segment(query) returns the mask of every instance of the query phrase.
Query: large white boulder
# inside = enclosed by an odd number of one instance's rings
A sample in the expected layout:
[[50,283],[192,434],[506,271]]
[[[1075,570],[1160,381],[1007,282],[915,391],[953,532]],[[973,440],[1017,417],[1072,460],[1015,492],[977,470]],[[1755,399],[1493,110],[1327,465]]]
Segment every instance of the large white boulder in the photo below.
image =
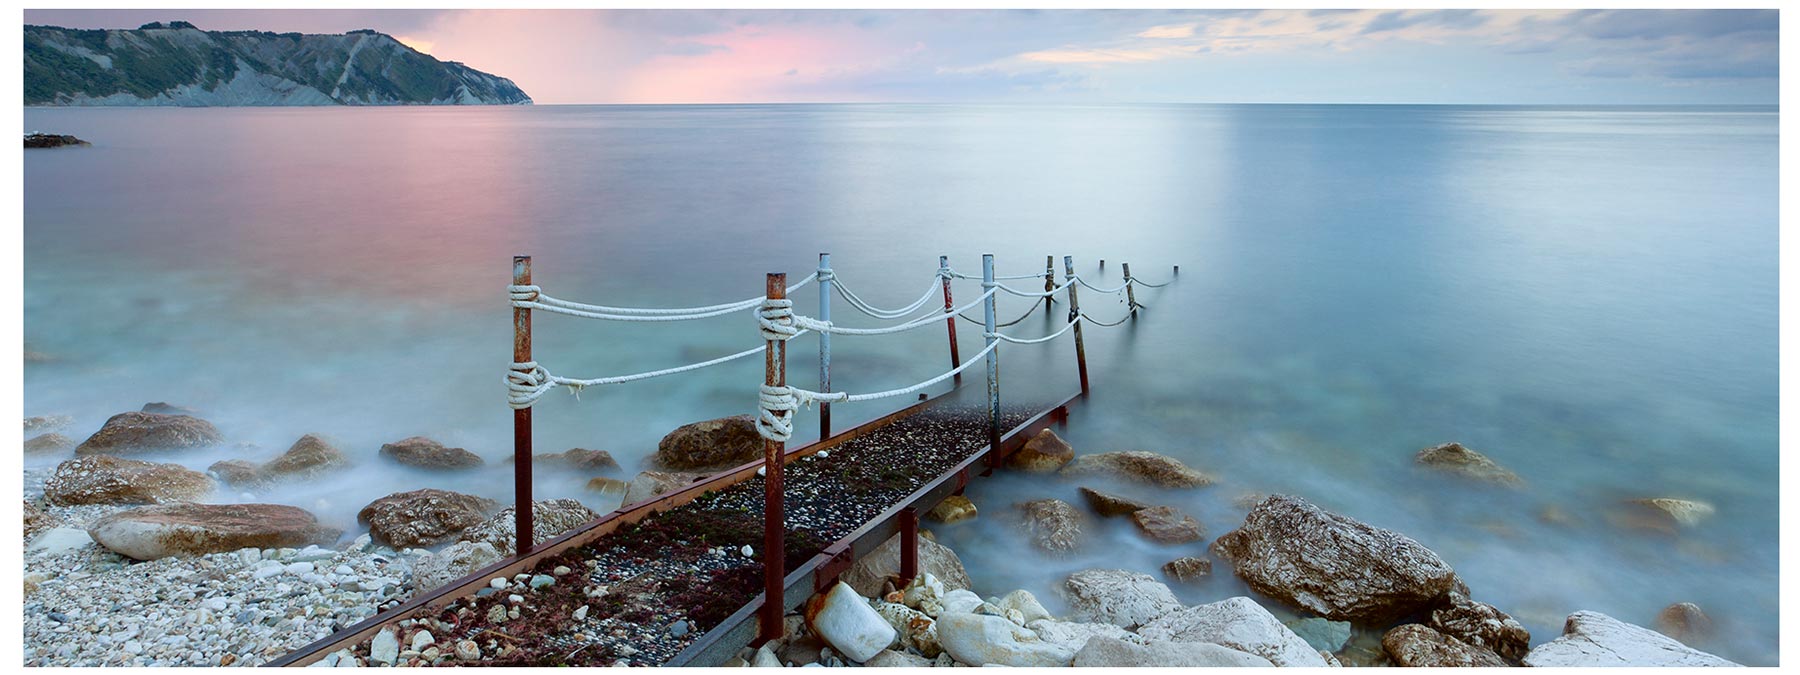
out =
[[1159,641],[1140,643],[1108,637],[1094,637],[1076,655],[1072,665],[1082,667],[1273,667],[1268,659],[1213,643],[1197,642],[1190,643]]
[[184,503],[140,507],[108,515],[91,526],[88,532],[93,539],[114,552],[140,560],[150,560],[173,556],[228,552],[246,548],[281,548],[333,543],[340,537],[341,530],[320,524],[312,513],[297,507],[273,504],[190,504]]
[[47,530],[35,538],[25,549],[26,558],[46,558],[59,556],[95,543],[87,531],[77,528],[60,527]]
[[1250,598],[1239,596],[1221,601],[1178,610],[1167,614],[1143,626],[1137,633],[1152,641],[1203,642],[1218,644],[1265,658],[1277,666],[1323,667],[1328,665],[1322,656],[1299,636]]
[[1091,639],[1102,637],[1140,643],[1146,642],[1142,637],[1113,624],[1105,623],[1090,623],[1063,621],[1052,619],[1039,619],[1026,622],[1026,627],[1030,629],[1043,641],[1064,646],[1072,650],[1080,651]]
[[1062,591],[1070,606],[1070,618],[1079,621],[1098,621],[1132,629],[1183,607],[1169,588],[1148,575],[1120,569],[1088,569],[1071,574],[1065,581]]
[[999,616],[965,613],[945,613],[937,618],[938,637],[944,651],[958,662],[974,666],[997,665],[1020,667],[1062,667],[1071,664],[1075,650],[1065,646],[1043,641],[1035,632]]
[[884,617],[870,606],[868,600],[859,595],[846,584],[839,582],[818,601],[808,605],[806,615],[807,626],[812,634],[819,637],[839,653],[853,661],[864,662],[896,641],[897,633]]
[[1699,667],[1728,667],[1741,665],[1725,659],[1690,648],[1671,638],[1639,626],[1623,622],[1598,612],[1579,611],[1567,617],[1563,635],[1530,651],[1523,660],[1526,665],[1536,667],[1655,666]]
[[873,609],[894,628],[898,635],[899,646],[914,649],[928,659],[936,657],[942,650],[937,637],[935,621],[923,612],[898,603],[878,602]]

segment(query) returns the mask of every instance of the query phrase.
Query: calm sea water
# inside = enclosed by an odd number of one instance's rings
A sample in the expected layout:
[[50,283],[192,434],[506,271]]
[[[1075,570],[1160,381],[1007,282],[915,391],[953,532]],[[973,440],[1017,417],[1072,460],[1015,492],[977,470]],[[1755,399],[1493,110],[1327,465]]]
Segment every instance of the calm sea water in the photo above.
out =
[[[1115,487],[1196,514],[1213,537],[1242,522],[1241,494],[1287,492],[1417,538],[1449,559],[1479,598],[1511,611],[1545,642],[1572,610],[1597,610],[1646,626],[1665,604],[1695,601],[1721,625],[1710,650],[1752,664],[1777,662],[1777,113],[1776,109],[1327,106],[850,106],[109,110],[25,110],[25,127],[89,138],[94,146],[25,155],[25,340],[56,360],[25,368],[25,414],[73,414],[81,436],[115,413],[161,399],[201,409],[243,447],[171,458],[200,468],[223,456],[273,457],[303,432],[328,433],[364,464],[352,477],[254,498],[301,504],[346,527],[370,498],[433,485],[507,498],[510,418],[499,382],[510,355],[509,256],[534,254],[538,283],[559,296],[617,305],[705,304],[760,294],[763,272],[810,273],[820,251],[867,300],[895,307],[921,293],[942,253],[968,273],[991,251],[1003,275],[1041,270],[1045,255],[1075,255],[1078,271],[1110,286],[1122,261],[1156,282],[1181,265],[1180,283],[1139,296],[1149,307],[1133,325],[1087,332],[1094,391],[1065,432],[1078,451],[1153,449],[1219,475],[1220,486],[1175,494]],[[545,398],[537,413],[540,448],[602,447],[634,470],[664,432],[686,421],[750,411],[762,366],[753,359],[678,378]],[[1078,501],[1075,483],[1014,474],[972,486],[980,520],[933,529],[960,552],[984,594],[1026,587],[1052,603],[1062,575],[1087,566],[1150,570],[1202,546],[1153,547],[1120,522],[1093,523],[1087,553],[1064,560],[1033,555],[1010,517],[1011,502],[1048,495]],[[674,366],[755,345],[747,315],[676,325],[599,324],[552,316],[537,320],[538,359],[556,372],[587,377]],[[866,392],[924,380],[949,364],[939,327],[894,338],[837,338],[836,388]],[[1076,389],[1068,338],[1051,345],[1002,349],[1003,390],[1010,401],[1039,402]],[[463,478],[417,475],[375,461],[378,444],[421,433],[483,454],[491,468]],[[1417,471],[1410,461],[1419,448],[1455,439],[1523,475],[1527,490],[1488,489]],[[1620,500],[1654,495],[1703,499],[1719,509],[1703,526],[1673,536],[1619,528],[1610,517]],[[1209,583],[1177,589],[1191,603],[1246,592],[1224,567]],[[585,476],[540,476],[540,492],[615,507],[578,488]],[[804,338],[791,349],[795,381],[811,381],[814,343]],[[871,418],[894,405],[838,406],[840,425]],[[1088,293],[1085,306],[1099,319],[1122,315],[1121,302]],[[963,353],[979,349],[979,329],[964,327]],[[1547,506],[1566,512],[1572,524],[1544,523]],[[1042,335],[1048,315],[1012,330]],[[1025,307],[1005,297],[1003,317]]]

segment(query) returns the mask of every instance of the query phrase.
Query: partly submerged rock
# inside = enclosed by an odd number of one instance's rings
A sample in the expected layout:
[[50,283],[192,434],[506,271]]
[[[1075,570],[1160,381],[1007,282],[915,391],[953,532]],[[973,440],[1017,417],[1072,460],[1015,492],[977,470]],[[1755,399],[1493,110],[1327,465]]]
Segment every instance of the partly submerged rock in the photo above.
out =
[[1462,591],[1452,591],[1447,596],[1443,605],[1431,611],[1427,625],[1437,631],[1473,646],[1486,648],[1505,659],[1516,663],[1524,657],[1530,648],[1530,633],[1522,624],[1494,606],[1472,600]]
[[1161,569],[1170,579],[1185,582],[1196,582],[1211,577],[1212,565],[1210,560],[1190,556],[1175,559],[1164,564]]
[[623,504],[635,504],[671,492],[677,491],[705,477],[705,474],[693,473],[653,471],[640,472],[629,484],[623,498]]
[[1420,624],[1406,624],[1387,631],[1382,640],[1384,650],[1397,664],[1407,667],[1504,667],[1509,665],[1506,661],[1487,649],[1468,644]]
[[1450,566],[1429,549],[1406,536],[1325,511],[1296,496],[1270,496],[1249,513],[1243,526],[1220,537],[1211,547],[1212,553],[1233,563],[1236,574],[1254,590],[1334,620],[1379,624],[1427,610],[1461,584]]
[[1135,500],[1122,496],[1101,491],[1086,487],[1082,487],[1078,490],[1090,507],[1099,515],[1109,517],[1124,515],[1129,515],[1140,510],[1150,508],[1151,504]]
[[76,447],[75,454],[81,456],[171,450],[209,447],[221,443],[223,438],[216,428],[205,420],[187,415],[138,412],[125,412],[113,416],[104,423],[102,428]]
[[205,475],[176,464],[162,464],[95,454],[61,462],[45,484],[45,498],[50,504],[61,506],[88,504],[155,504],[202,500],[215,489],[215,482]]
[[1041,499],[1021,503],[1019,507],[1024,515],[1025,528],[1032,541],[1039,549],[1053,553],[1068,553],[1080,547],[1083,540],[1083,515],[1071,505],[1058,499]]
[[1055,471],[1071,461],[1074,457],[1073,448],[1050,429],[1046,428],[1034,436],[1007,459],[1008,465],[1016,469],[1033,472],[1046,472]]
[[[581,448],[573,448],[561,453],[541,453],[532,455],[534,466],[553,468],[571,469],[578,471],[596,473],[610,473],[620,470],[620,465],[607,451]],[[502,462],[508,464],[513,462],[512,456],[508,455]]]
[[1213,643],[1156,641],[1140,643],[1118,638],[1097,636],[1087,641],[1073,659],[1072,666],[1090,668],[1144,667],[1163,668],[1186,667],[1270,667],[1274,665],[1266,658]]
[[67,451],[75,446],[73,439],[57,432],[49,432],[30,438],[23,443],[22,449],[25,455],[41,455],[60,454]]
[[207,473],[226,485],[236,488],[249,488],[263,485],[263,480],[258,467],[255,463],[242,459],[227,459],[218,461],[208,467]]
[[1563,635],[1531,650],[1523,660],[1526,665],[1536,667],[1595,667],[1599,666],[1678,667],[1715,667],[1740,665],[1722,658],[1687,647],[1674,639],[1651,630],[1621,621],[1597,612],[1579,611],[1567,617]]
[[951,524],[974,519],[978,516],[978,511],[975,505],[968,499],[961,495],[951,495],[940,502],[927,513],[927,518],[937,522]]
[[[859,594],[868,597],[876,597],[881,591],[884,582],[900,572],[900,534],[895,534],[855,563],[839,578]],[[942,584],[946,591],[968,588],[972,583],[960,559],[952,549],[920,536],[917,545],[919,572],[930,574]]]
[[298,507],[273,504],[171,504],[135,508],[106,516],[89,528],[89,535],[109,550],[138,560],[150,560],[173,556],[187,556],[234,551],[245,548],[294,548],[310,545],[330,545],[338,539],[342,530],[321,525],[313,514]]
[[1351,624],[1317,617],[1309,617],[1286,622],[1287,627],[1318,651],[1329,653],[1340,651],[1351,638]]
[[655,464],[664,468],[681,471],[708,470],[728,468],[761,458],[763,450],[763,439],[757,431],[754,419],[748,415],[738,415],[687,424],[679,427],[663,437],[653,458]]
[[1524,483],[1515,473],[1501,466],[1488,457],[1457,443],[1452,442],[1423,449],[1416,455],[1415,460],[1418,464],[1437,470],[1475,480],[1510,487],[1520,487]]
[[1306,642],[1250,598],[1239,596],[1220,601],[1170,612],[1139,628],[1138,634],[1152,641],[1199,642],[1213,643],[1266,658],[1276,666],[1327,666],[1326,660]]
[[1148,575],[1121,569],[1089,569],[1076,572],[1068,576],[1061,589],[1070,608],[1069,615],[1073,620],[1104,622],[1130,629],[1134,629],[1182,607],[1180,602],[1169,588]]
[[1099,475],[1108,475],[1167,488],[1187,488],[1207,486],[1217,482],[1210,476],[1189,467],[1178,460],[1152,452],[1142,451],[1116,451],[1078,457],[1063,467],[1059,473],[1066,476]]
[[[571,529],[596,519],[601,516],[574,499],[536,500],[532,507],[532,531],[534,546],[548,541]],[[458,538],[465,541],[486,542],[505,555],[511,555],[515,549],[517,536],[515,507],[507,506],[491,517],[463,531]]]
[[307,434],[299,438],[286,452],[260,467],[260,474],[265,478],[274,480],[311,478],[348,466],[348,460],[342,452],[328,440],[316,434]]
[[45,415],[23,418],[23,432],[28,433],[61,429],[74,423],[73,417],[66,415]]
[[868,600],[858,594],[846,584],[839,582],[828,592],[818,596],[807,604],[804,616],[808,630],[852,661],[863,662],[879,653],[896,640],[897,632],[882,615],[870,607]]
[[24,135],[23,148],[28,149],[36,149],[92,145],[88,142],[71,135],[31,133]]
[[463,448],[447,447],[432,439],[420,436],[415,436],[382,445],[379,452],[380,456],[404,465],[433,470],[458,470],[478,467],[484,464],[482,458]]
[[200,411],[190,407],[173,404],[166,402],[151,402],[143,405],[140,409],[141,412],[150,413],[172,415],[177,415],[200,416]]
[[945,652],[960,663],[978,666],[992,664],[1016,667],[1068,667],[1076,650],[1041,640],[1034,631],[1018,625],[1003,617],[970,613],[946,613],[937,618],[938,636]]
[[630,483],[618,479],[606,477],[596,477],[589,480],[585,486],[586,490],[604,495],[623,498],[630,487]]
[[[1631,499],[1628,504],[1638,509],[1637,517],[1643,519],[1642,526],[1660,529],[1672,529],[1676,527],[1694,527],[1717,511],[1712,505],[1700,501],[1674,498]],[[1635,521],[1631,524],[1641,524]]]
[[1690,646],[1694,646],[1705,642],[1714,635],[1714,626],[1712,620],[1696,604],[1689,602],[1674,603],[1664,609],[1657,615],[1654,626],[1657,631]]
[[391,494],[373,501],[359,512],[358,520],[369,525],[371,537],[378,542],[397,548],[433,546],[457,538],[464,530],[482,523],[500,505],[493,500],[478,496],[428,488]]
[[1146,537],[1159,543],[1172,544],[1186,543],[1201,540],[1204,536],[1203,529],[1197,520],[1173,506],[1157,506],[1136,511],[1131,514],[1132,520]]

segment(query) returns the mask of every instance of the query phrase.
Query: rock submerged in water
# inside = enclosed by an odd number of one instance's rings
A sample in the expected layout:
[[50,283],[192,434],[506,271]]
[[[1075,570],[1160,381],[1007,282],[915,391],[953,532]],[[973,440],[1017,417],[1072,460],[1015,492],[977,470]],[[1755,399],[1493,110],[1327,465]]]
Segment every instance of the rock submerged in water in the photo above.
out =
[[429,547],[457,538],[464,530],[484,522],[500,505],[491,499],[448,491],[429,488],[392,494],[373,501],[359,512],[357,520],[368,525],[372,539],[394,548]]
[[1713,621],[1696,604],[1689,602],[1674,603],[1664,609],[1656,616],[1655,627],[1657,631],[1690,646],[1694,646],[1704,642],[1714,635]]
[[342,531],[321,525],[313,514],[297,507],[272,504],[172,504],[141,507],[112,514],[96,522],[88,531],[93,539],[110,550],[138,560],[151,560],[173,556],[188,556],[234,551],[244,548],[293,548],[310,544],[329,545],[339,538]]
[[1174,580],[1185,582],[1194,582],[1203,580],[1210,577],[1212,572],[1212,564],[1210,560],[1190,556],[1176,559],[1165,563],[1161,568],[1165,575]]
[[[899,573],[900,535],[895,534],[855,563],[839,577],[857,593],[866,597],[877,597],[888,578]],[[934,576],[948,590],[969,588],[971,582],[958,555],[950,548],[921,537],[917,543],[919,572]]]
[[72,135],[36,133],[28,133],[23,136],[24,149],[36,149],[75,146],[86,146],[91,144]]
[[23,443],[22,449],[25,455],[39,455],[58,454],[67,451],[75,446],[75,442],[70,438],[60,433],[50,432],[30,438]]
[[1116,451],[1078,457],[1063,467],[1059,473],[1066,476],[1108,475],[1167,488],[1188,488],[1208,486],[1217,482],[1211,476],[1189,467],[1178,460],[1152,452],[1142,451]]
[[103,455],[96,455],[68,460],[58,465],[53,475],[45,482],[45,498],[51,505],[64,506],[90,504],[128,505],[133,504],[157,504],[203,500],[216,488],[215,482],[206,475],[175,464],[162,464]]
[[[544,543],[569,530],[599,518],[599,514],[573,499],[535,500],[532,506],[533,525],[532,530],[534,546]],[[485,542],[504,555],[511,555],[514,551],[517,537],[515,507],[508,506],[484,521],[468,528],[460,534],[459,539],[471,542]]]
[[239,459],[229,459],[216,462],[208,467],[206,472],[226,485],[236,488],[260,487],[264,482],[256,464],[247,460]]
[[1511,665],[1489,650],[1473,646],[1420,624],[1407,624],[1395,628],[1386,633],[1382,640],[1383,649],[1397,664],[1407,667],[1504,667]]
[[73,418],[66,415],[47,415],[23,418],[23,429],[26,434],[37,431],[47,431],[61,429],[73,424]]
[[1073,448],[1050,429],[1046,428],[1039,432],[1008,458],[1008,465],[1016,469],[1031,472],[1050,472],[1060,469],[1074,458]]
[[1080,547],[1083,540],[1083,518],[1081,513],[1068,503],[1055,499],[1042,499],[1022,503],[1018,506],[1024,514],[1026,530],[1034,545],[1044,551],[1052,553],[1069,553]]
[[1409,537],[1326,511],[1296,496],[1275,495],[1266,499],[1249,513],[1243,526],[1218,538],[1211,547],[1213,554],[1233,563],[1236,575],[1256,591],[1331,619],[1378,625],[1429,609],[1462,584],[1451,567],[1432,551]]
[[1129,629],[1135,629],[1182,607],[1180,602],[1169,588],[1148,575],[1121,569],[1087,569],[1072,574],[1063,581],[1062,592],[1070,607],[1070,617],[1076,620],[1106,623]]
[[1522,624],[1494,606],[1472,600],[1462,591],[1451,591],[1443,605],[1431,611],[1427,625],[1439,632],[1476,647],[1482,647],[1514,663],[1519,662],[1530,649],[1530,633]]
[[1250,598],[1239,596],[1221,601],[1173,611],[1139,628],[1138,634],[1152,641],[1195,642],[1213,643],[1265,658],[1278,667],[1323,667],[1328,665],[1325,659],[1306,642]]
[[[579,471],[608,473],[620,470],[620,465],[607,451],[581,448],[572,448],[561,453],[541,453],[533,455],[534,466],[574,469]],[[509,454],[502,462],[508,464],[513,463],[513,458]]]
[[1110,517],[1128,515],[1143,509],[1150,508],[1150,504],[1113,494],[1086,487],[1082,487],[1078,490],[1090,507],[1101,516]]
[[1522,487],[1524,483],[1515,473],[1501,466],[1485,455],[1467,448],[1459,443],[1452,442],[1423,449],[1415,457],[1416,463],[1437,470],[1474,480],[1509,487]]
[[382,445],[379,451],[380,456],[404,465],[433,470],[453,470],[473,468],[484,465],[484,459],[465,449],[448,447],[432,439],[420,436],[415,436]]
[[623,498],[630,486],[627,482],[618,479],[606,477],[596,477],[589,480],[585,486],[586,490],[599,493],[603,495],[619,497]]
[[762,458],[763,440],[757,431],[754,419],[747,414],[690,423],[679,427],[663,437],[652,460],[657,466],[678,471],[701,471],[727,468]]
[[223,438],[216,428],[205,420],[186,415],[142,412],[126,412],[111,416],[101,428],[75,448],[75,455],[80,456],[173,450],[211,447],[222,442]]
[[1671,498],[1630,499],[1628,505],[1636,509],[1636,513],[1629,514],[1628,518],[1629,524],[1654,529],[1670,530],[1695,526],[1715,513],[1716,509],[1710,504],[1694,500]]
[[1274,667],[1268,659],[1213,643],[1154,641],[1141,644],[1117,638],[1097,636],[1088,640],[1075,656],[1072,665],[1079,668],[1153,667],[1162,668],[1185,667]]
[[644,501],[663,494],[680,490],[697,481],[705,478],[705,474],[680,472],[645,471],[640,473],[630,482],[625,491],[622,503],[628,505]]
[[970,500],[961,495],[952,495],[940,502],[927,513],[928,519],[946,524],[952,524],[974,519],[978,516],[978,509]]
[[308,433],[302,436],[284,453],[260,467],[259,472],[263,478],[271,480],[300,479],[312,478],[348,466],[349,462],[344,453],[327,439],[317,434]]
[[1536,667],[1599,667],[1603,666],[1674,667],[1727,667],[1741,665],[1716,656],[1690,648],[1669,637],[1642,627],[1626,623],[1597,612],[1581,611],[1570,615],[1566,620],[1563,635],[1531,650],[1523,660],[1525,665]]
[[1169,506],[1157,506],[1136,511],[1131,514],[1132,520],[1146,537],[1159,543],[1174,544],[1193,542],[1203,539],[1205,533],[1197,520],[1176,508]]

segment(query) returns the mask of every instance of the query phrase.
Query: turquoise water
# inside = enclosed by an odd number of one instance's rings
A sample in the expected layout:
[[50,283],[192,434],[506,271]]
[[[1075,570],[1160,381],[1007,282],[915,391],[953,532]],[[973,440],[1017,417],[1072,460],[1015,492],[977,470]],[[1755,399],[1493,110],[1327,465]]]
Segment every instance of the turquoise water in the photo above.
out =
[[[1647,626],[1663,605],[1692,600],[1721,625],[1710,650],[1747,663],[1775,664],[1777,653],[1777,111],[1773,108],[1561,108],[1404,106],[792,106],[113,110],[25,110],[25,129],[77,134],[94,146],[25,155],[25,341],[56,360],[26,365],[24,414],[74,414],[79,437],[113,414],[161,399],[199,408],[244,447],[171,458],[200,467],[222,456],[272,457],[305,431],[333,435],[366,468],[349,479],[230,499],[271,499],[306,506],[347,526],[370,498],[427,484],[505,497],[511,419],[499,381],[511,352],[505,292],[513,253],[534,254],[538,283],[557,296],[617,305],[707,304],[761,293],[763,272],[809,273],[821,250],[867,300],[896,307],[923,291],[941,253],[968,273],[991,251],[1003,275],[1041,270],[1045,254],[1070,254],[1098,286],[1117,283],[1120,261],[1154,282],[1181,265],[1180,283],[1139,296],[1149,309],[1133,324],[1086,334],[1095,391],[1065,433],[1079,452],[1140,448],[1173,455],[1222,478],[1204,491],[1136,494],[1191,511],[1214,537],[1241,522],[1240,494],[1284,491],[1417,538],[1449,559],[1476,595],[1520,617],[1540,642],[1555,636],[1566,613],[1587,608]],[[750,411],[762,367],[752,359],[678,378],[546,398],[536,413],[542,449],[607,448],[632,471],[666,430],[690,420]],[[1063,560],[1034,555],[1008,515],[1011,501],[1050,495],[1076,501],[1074,482],[1012,474],[970,488],[984,516],[970,524],[933,528],[960,552],[984,594],[1025,587],[1046,598],[1067,571],[1100,564],[1148,571],[1202,546],[1152,547],[1121,522],[1095,523],[1086,553]],[[555,372],[586,377],[673,366],[754,346],[754,323],[739,315],[680,325],[598,325],[557,316],[537,320],[537,357]],[[839,390],[874,391],[929,378],[949,364],[940,327],[891,338],[837,338],[833,382]],[[1048,400],[1076,388],[1068,338],[1051,345],[1002,348],[1002,392],[1011,401]],[[401,473],[374,461],[380,442],[425,433],[487,456],[491,469],[455,478]],[[1416,450],[1453,439],[1492,456],[1529,482],[1521,492],[1482,488],[1414,469]],[[1624,498],[1701,498],[1718,508],[1700,527],[1672,535],[1618,528],[1609,515]],[[1222,566],[1216,579],[1178,591],[1194,603],[1245,592]],[[540,492],[615,506],[578,488],[585,476],[541,476]],[[816,364],[810,337],[793,344],[792,375],[807,384]],[[1083,307],[1102,320],[1123,314],[1119,300],[1089,294]],[[839,425],[877,416],[893,405],[838,406]],[[979,329],[963,326],[963,354],[979,349]],[[1572,516],[1570,525],[1539,519],[1549,505]],[[1048,316],[1012,330],[1042,335]],[[1025,304],[1005,297],[1000,314],[1014,316]]]

